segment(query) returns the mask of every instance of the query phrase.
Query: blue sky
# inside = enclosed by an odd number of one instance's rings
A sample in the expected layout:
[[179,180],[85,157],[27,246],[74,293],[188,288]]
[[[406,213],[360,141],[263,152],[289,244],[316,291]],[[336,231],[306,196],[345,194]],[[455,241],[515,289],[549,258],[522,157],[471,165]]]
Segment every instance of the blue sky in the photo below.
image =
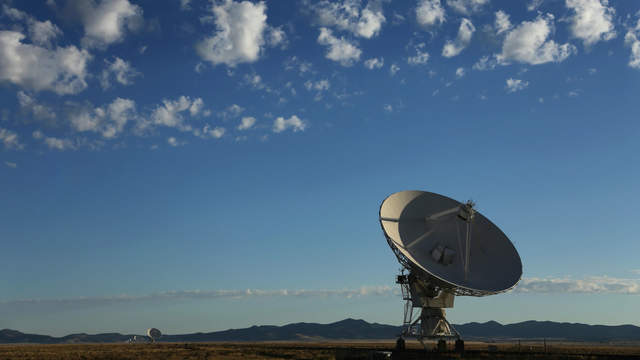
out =
[[505,1],[501,0],[260,2],[216,1],[52,0],[39,2],[2,1],[0,21],[0,269],[0,327],[51,334],[114,331],[140,333],[152,325],[170,334],[302,321],[329,322],[351,317],[399,325],[403,306],[393,281],[399,267],[381,232],[377,217],[380,202],[392,192],[413,189],[435,191],[462,201],[470,199],[512,239],[523,261],[523,280],[512,293],[482,298],[458,298],[447,316],[455,323],[495,320],[508,323],[533,319],[590,323],[640,325],[640,267],[635,214],[640,212],[637,99],[640,88],[640,4],[629,0]]

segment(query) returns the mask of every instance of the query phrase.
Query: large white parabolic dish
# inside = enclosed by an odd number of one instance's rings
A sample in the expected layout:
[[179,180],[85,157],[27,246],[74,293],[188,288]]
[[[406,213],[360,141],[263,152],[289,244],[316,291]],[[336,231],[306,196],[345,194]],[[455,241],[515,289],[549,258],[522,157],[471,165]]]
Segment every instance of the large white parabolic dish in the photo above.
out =
[[[423,272],[426,278],[435,277],[440,285],[459,295],[468,295],[481,296],[499,293],[510,289],[518,283],[522,274],[522,263],[517,251],[506,235],[494,223],[476,211],[470,226],[469,254],[466,253],[467,246],[466,237],[467,222],[459,216],[459,209],[465,205],[453,199],[435,193],[420,191],[402,191],[391,195],[384,200],[380,208],[380,222],[389,244],[399,257],[405,257],[411,268]],[[447,262],[439,255],[444,249],[448,257]],[[465,272],[465,263],[468,258],[468,268]]]

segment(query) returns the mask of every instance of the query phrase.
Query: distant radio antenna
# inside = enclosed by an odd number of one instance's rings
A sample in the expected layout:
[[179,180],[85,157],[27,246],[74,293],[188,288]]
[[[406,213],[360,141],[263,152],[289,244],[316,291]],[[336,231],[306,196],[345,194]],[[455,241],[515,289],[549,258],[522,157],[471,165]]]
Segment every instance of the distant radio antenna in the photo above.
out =
[[160,331],[156,328],[149,328],[147,331],[147,336],[155,343],[157,339],[159,339],[161,336],[162,335]]
[[[401,287],[403,298],[406,302],[402,332],[398,344],[404,344],[403,337],[415,337],[426,347],[424,340],[438,340],[438,349],[446,348],[446,340],[456,340],[456,350],[464,350],[464,344],[455,328],[446,320],[444,308],[453,308],[455,296],[486,296],[508,291],[518,283],[522,274],[522,263],[517,251],[506,235],[488,219],[475,210],[475,203],[470,200],[465,203],[435,193],[420,191],[402,191],[391,195],[382,202],[379,215],[381,225],[388,243],[403,268],[396,281]],[[414,318],[414,308],[422,309],[420,315]]]

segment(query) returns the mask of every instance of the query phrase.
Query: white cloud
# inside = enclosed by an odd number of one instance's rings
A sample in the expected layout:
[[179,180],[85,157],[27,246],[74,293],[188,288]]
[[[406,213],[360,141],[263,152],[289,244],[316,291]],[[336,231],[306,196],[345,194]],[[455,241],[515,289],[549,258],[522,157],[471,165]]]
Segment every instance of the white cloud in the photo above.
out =
[[268,46],[275,47],[280,46],[281,49],[285,49],[288,45],[288,39],[286,34],[283,29],[279,27],[277,28],[268,26],[266,38]]
[[191,116],[195,116],[199,115],[204,106],[204,102],[201,98],[197,98],[192,101],[190,108],[189,106],[189,112]]
[[455,74],[458,79],[464,77],[464,76],[466,73],[465,69],[463,67],[459,67],[458,69],[457,67]]
[[387,112],[392,112],[393,110],[393,109],[392,105],[388,104],[385,104],[383,107],[383,109]]
[[273,127],[273,132],[278,133],[282,132],[288,129],[292,129],[293,132],[303,131],[307,128],[307,123],[299,118],[298,116],[293,115],[288,119],[281,117],[279,117],[274,120]]
[[573,37],[583,40],[584,46],[590,46],[600,41],[607,41],[616,37],[616,33],[613,23],[613,19],[615,12],[614,7],[608,7],[608,0],[566,0],[566,6],[575,12],[574,16],[571,19],[571,25],[570,29]]
[[286,70],[297,70],[300,76],[303,76],[308,73],[314,73],[313,69],[313,65],[309,62],[301,60],[296,56],[292,56],[285,60],[283,64]]
[[17,96],[20,107],[25,110],[32,114],[36,119],[43,120],[52,120],[56,118],[56,113],[51,108],[44,105],[40,104],[31,96],[22,91],[18,91]]
[[211,138],[219,139],[219,138],[223,137],[227,130],[223,127],[211,127],[211,126],[207,124],[201,129],[194,129],[192,133],[196,136],[204,139]]
[[418,4],[416,8],[416,20],[420,25],[430,27],[430,26],[439,25],[445,22],[445,11],[441,4],[441,0],[419,0]]
[[211,9],[213,13],[213,21],[216,26],[216,32],[211,36],[205,38],[196,44],[196,51],[202,59],[208,61],[214,65],[223,64],[233,67],[240,63],[250,63],[258,60],[266,44],[270,46],[286,46],[286,34],[281,29],[270,27],[267,23],[266,6],[264,2],[253,3],[249,1],[240,1],[227,0],[213,3]]
[[631,68],[640,69],[640,21],[639,19],[634,29],[629,29],[625,36],[625,44],[631,48],[631,52],[630,57],[628,64]]
[[426,64],[429,58],[429,56],[428,52],[422,50],[425,48],[425,43],[419,43],[415,48],[416,52],[416,56],[408,57],[406,62],[410,65],[421,65]]
[[362,51],[355,45],[351,43],[343,37],[338,38],[334,36],[330,29],[322,27],[320,29],[320,33],[317,39],[318,43],[329,47],[325,57],[331,60],[338,62],[343,66],[351,66],[355,62],[359,61]]
[[115,77],[115,80],[119,83],[126,86],[133,84],[133,78],[140,75],[140,73],[132,67],[130,63],[116,56],[112,63],[105,59],[106,66],[102,73],[100,80],[101,85],[103,89],[108,89],[111,85],[111,77]]
[[207,134],[212,137],[218,139],[222,137],[225,134],[226,130],[225,128],[221,127],[208,128],[208,126],[205,126],[204,131],[205,134]]
[[515,288],[515,292],[530,293],[568,293],[591,294],[617,294],[640,295],[640,281],[637,279],[624,279],[605,276],[595,276],[583,279],[561,278],[523,278]]
[[74,150],[76,147],[73,142],[69,139],[63,138],[51,137],[44,135],[41,131],[37,130],[32,133],[33,138],[41,140],[51,149],[61,151],[70,150]]
[[187,96],[181,96],[175,100],[170,100],[166,99],[152,111],[150,120],[153,125],[163,126],[175,128],[182,131],[191,131],[192,127],[188,124],[186,124],[183,114],[187,112],[192,116],[198,115],[204,104],[203,100],[200,98],[192,99]]
[[6,161],[4,162],[7,167],[14,168],[14,169],[17,168],[17,164],[14,162]]
[[185,144],[185,142],[182,142],[176,139],[176,138],[172,136],[168,138],[167,137],[167,142],[170,146],[175,147],[181,146]]
[[180,9],[184,11],[191,10],[191,0],[180,0]]
[[232,104],[231,106],[227,107],[223,113],[221,114],[223,118],[234,117],[236,117],[240,115],[245,109],[242,107],[236,104]]
[[245,130],[249,129],[254,126],[255,122],[256,124],[256,119],[253,117],[242,117],[240,125],[239,124],[237,128],[239,130]]
[[85,50],[80,50],[74,46],[58,47],[54,50],[31,44],[23,44],[25,36],[19,32],[11,31],[0,31],[0,81],[6,81],[27,89],[37,91],[48,90],[60,94],[75,94],[84,90],[87,86],[85,79],[87,75],[87,64],[92,56]]
[[272,90],[269,86],[265,84],[261,76],[257,74],[253,73],[255,74],[245,74],[244,77],[245,82],[250,85],[253,89],[262,90],[267,91],[265,92],[270,93]]
[[324,91],[328,90],[330,86],[330,82],[326,79],[325,79],[314,82],[310,81],[306,81],[304,84],[305,88],[309,91],[313,90],[320,91]]
[[127,122],[138,119],[135,109],[135,102],[129,99],[117,98],[105,108],[99,107],[92,109],[83,109],[70,115],[70,122],[73,129],[79,132],[96,132],[101,134],[104,138],[109,139],[113,138],[124,131]]
[[497,64],[497,60],[495,58],[495,57],[483,56],[471,67],[475,70],[483,71],[490,70],[496,69],[495,68]]
[[369,59],[364,62],[364,66],[370,70],[376,69],[380,69],[384,64],[384,59],[385,58],[382,57],[378,58],[373,58]]
[[511,24],[509,15],[504,12],[505,11],[500,10],[495,13],[495,20],[494,24],[496,31],[497,34],[499,35],[511,29],[512,28],[512,24]]
[[518,79],[517,79],[510,78],[506,80],[506,88],[508,93],[514,93],[514,92],[522,90],[528,87],[529,83],[529,82]]
[[19,137],[17,133],[8,129],[0,128],[0,143],[2,143],[5,149],[21,149],[25,146],[19,142]]
[[634,269],[629,271],[632,271],[630,272],[636,275],[640,275],[640,269]]
[[391,76],[394,76],[400,69],[400,68],[397,64],[393,63],[395,64],[391,64],[389,69]]
[[323,0],[311,6],[316,16],[316,20],[321,26],[328,27],[335,27],[340,30],[344,31],[348,31],[356,35],[367,39],[377,36],[380,32],[383,24],[386,20],[383,12],[381,0],[370,0],[364,8],[361,8],[361,1],[347,0],[341,0],[334,2]]
[[72,0],[68,2],[68,7],[72,12],[74,18],[79,18],[84,27],[85,34],[82,40],[83,45],[87,47],[104,48],[111,44],[123,41],[128,31],[134,31],[141,27],[143,20],[143,11],[141,7],[130,3],[128,0],[108,0],[94,1]]
[[537,9],[542,4],[544,0],[531,0],[527,6],[527,10],[529,11],[533,11]]
[[27,25],[27,30],[30,38],[33,44],[45,47],[51,47],[54,40],[58,37],[62,35],[62,31],[54,24],[48,20],[43,22],[38,20],[24,12],[14,8],[11,8],[5,4],[3,4],[3,13],[12,20],[23,22]]
[[514,29],[508,32],[503,43],[502,51],[497,57],[498,61],[503,64],[507,64],[511,61],[515,61],[535,65],[550,62],[562,62],[572,54],[576,52],[575,46],[567,43],[562,45],[557,44],[552,40],[547,40],[552,34],[554,26],[553,24],[554,18],[551,14],[539,15],[534,21],[524,21]]
[[466,48],[469,44],[471,40],[472,36],[476,29],[469,19],[463,18],[460,25],[456,39],[454,41],[448,40],[445,44],[442,51],[442,55],[445,57],[452,57],[456,56]]
[[480,11],[485,5],[489,3],[489,0],[447,0],[447,5],[453,9],[454,11],[467,16],[473,13]]
[[273,290],[255,289],[233,290],[174,290],[142,295],[123,295],[92,297],[60,298],[54,299],[29,299],[0,301],[0,307],[21,306],[63,306],[76,307],[98,306],[138,302],[183,299],[204,300],[254,298],[279,297],[311,298],[340,297],[347,299],[368,296],[397,296],[401,293],[397,287],[387,286],[364,286],[357,288],[331,289],[285,289]]

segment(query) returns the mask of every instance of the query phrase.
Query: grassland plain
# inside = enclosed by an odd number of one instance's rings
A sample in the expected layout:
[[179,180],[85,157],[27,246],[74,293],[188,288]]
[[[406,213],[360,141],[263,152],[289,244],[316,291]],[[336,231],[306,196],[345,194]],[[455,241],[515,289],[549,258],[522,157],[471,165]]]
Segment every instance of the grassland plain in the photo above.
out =
[[[368,342],[335,342],[294,343],[290,342],[255,343],[168,343],[146,344],[78,344],[46,345],[28,344],[0,345],[0,360],[87,360],[91,359],[106,360],[172,360],[187,359],[191,360],[222,359],[369,359],[374,351],[392,351],[394,343],[390,341]],[[547,344],[546,352],[543,344],[538,342],[530,343],[489,343],[472,342],[466,344],[467,351],[464,358],[471,359],[640,359],[640,345],[629,344],[625,345],[573,343],[559,343]],[[408,342],[408,351],[401,359],[412,359],[425,358],[425,354],[418,342]],[[460,358],[459,354],[452,353],[441,355],[426,352],[427,358]],[[490,345],[493,351],[488,351]]]

